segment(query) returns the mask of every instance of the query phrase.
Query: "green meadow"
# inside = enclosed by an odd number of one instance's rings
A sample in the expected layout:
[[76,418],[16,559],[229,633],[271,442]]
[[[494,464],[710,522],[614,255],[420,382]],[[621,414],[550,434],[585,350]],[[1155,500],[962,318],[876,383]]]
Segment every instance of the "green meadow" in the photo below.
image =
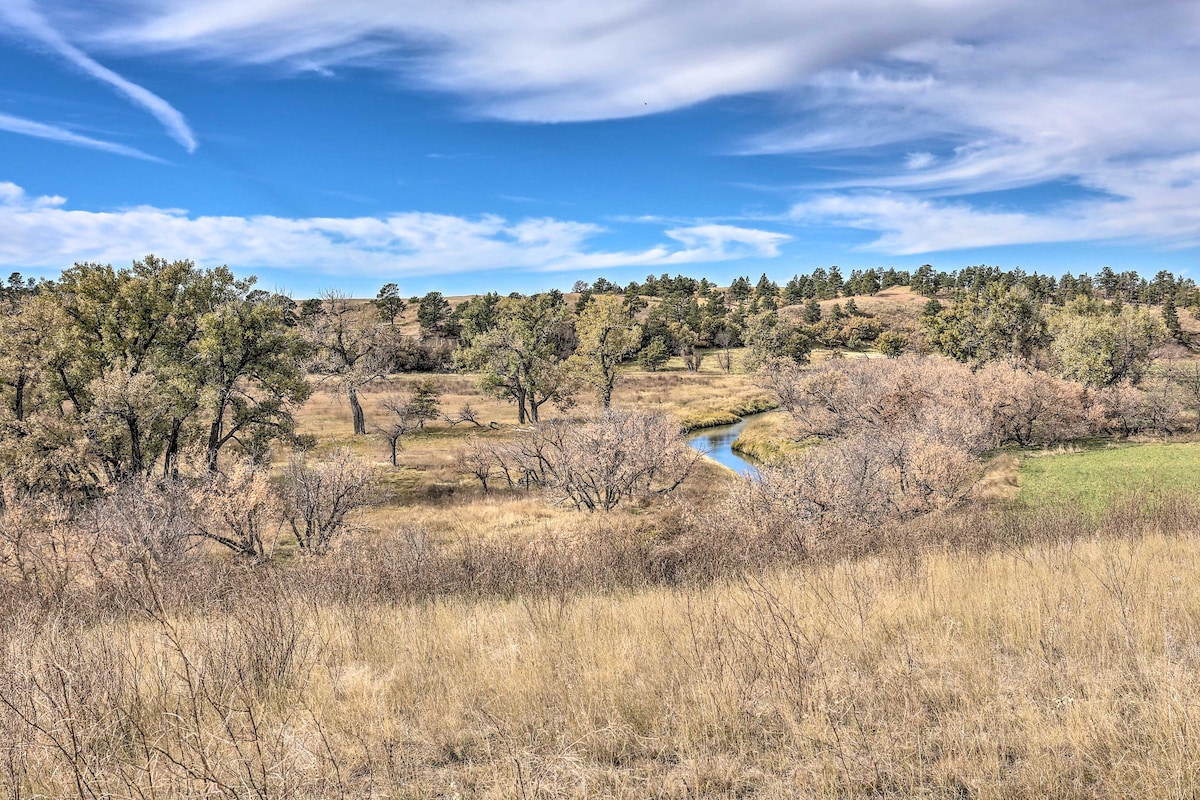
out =
[[1117,496],[1139,494],[1151,499],[1166,494],[1174,494],[1192,489],[1200,472],[1200,443],[1148,443],[1113,445],[1104,448],[1077,452],[1022,457],[1019,469],[1019,503],[1030,508],[1047,508],[1074,505],[1096,515],[1102,514]]

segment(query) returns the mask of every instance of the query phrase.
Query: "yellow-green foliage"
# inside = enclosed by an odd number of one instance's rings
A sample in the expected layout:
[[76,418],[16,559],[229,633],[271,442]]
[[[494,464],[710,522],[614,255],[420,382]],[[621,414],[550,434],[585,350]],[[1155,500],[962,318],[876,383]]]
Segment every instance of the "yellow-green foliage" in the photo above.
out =
[[1054,508],[1075,504],[1096,516],[1105,511],[1114,497],[1124,493],[1137,492],[1152,499],[1158,495],[1183,490],[1194,490],[1196,478],[1200,473],[1200,443],[1152,443],[1109,447],[1097,450],[1022,458],[1019,470],[1019,502],[1031,508]]

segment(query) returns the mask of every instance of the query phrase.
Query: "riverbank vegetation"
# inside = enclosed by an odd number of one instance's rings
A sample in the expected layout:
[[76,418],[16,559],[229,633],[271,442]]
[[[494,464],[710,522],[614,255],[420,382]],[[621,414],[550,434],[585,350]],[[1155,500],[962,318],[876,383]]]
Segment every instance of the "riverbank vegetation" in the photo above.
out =
[[[732,797],[853,796],[1008,797],[1185,796],[1199,778],[1188,745],[1200,727],[1195,680],[1200,595],[1194,583],[1200,508],[1190,484],[1200,417],[1194,283],[1166,274],[1051,277],[973,267],[956,273],[819,270],[781,285],[742,278],[725,288],[677,275],[619,288],[602,279],[563,295],[404,298],[389,284],[372,303],[335,294],[296,302],[219,271],[151,257],[127,270],[79,264],[52,283],[8,282],[0,304],[0,785],[10,797]],[[685,447],[678,434],[770,409],[744,427],[737,446],[760,460],[761,481],[744,480]]]

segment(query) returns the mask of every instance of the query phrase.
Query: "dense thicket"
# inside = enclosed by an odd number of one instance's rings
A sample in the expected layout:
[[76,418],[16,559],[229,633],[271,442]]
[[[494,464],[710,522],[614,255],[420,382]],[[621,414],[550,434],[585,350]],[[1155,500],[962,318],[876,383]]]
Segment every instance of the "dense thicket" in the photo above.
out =
[[183,460],[192,459],[215,471],[220,454],[232,444],[249,456],[263,455],[271,441],[290,437],[294,431],[293,410],[309,396],[303,365],[309,348],[296,327],[293,302],[285,297],[255,289],[253,280],[236,280],[228,269],[199,270],[189,261],[170,262],[150,256],[123,270],[97,264],[76,264],[58,279],[7,293],[0,319],[0,472],[17,491],[93,494],[102,487],[147,474],[174,475]]

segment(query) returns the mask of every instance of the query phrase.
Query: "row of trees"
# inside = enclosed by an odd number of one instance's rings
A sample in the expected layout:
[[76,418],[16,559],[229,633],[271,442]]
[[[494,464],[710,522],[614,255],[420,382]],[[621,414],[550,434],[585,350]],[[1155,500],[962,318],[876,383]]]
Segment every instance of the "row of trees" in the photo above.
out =
[[[693,370],[712,352],[726,370],[732,368],[731,348],[747,345],[751,367],[782,357],[802,364],[813,347],[877,347],[892,356],[904,351],[908,338],[857,310],[853,298],[823,311],[816,297],[899,284],[943,285],[938,273],[854,272],[846,282],[835,268],[796,278],[782,289],[764,276],[756,284],[741,278],[724,291],[704,279],[651,277],[632,294],[602,280],[580,289],[574,308],[560,292],[527,296],[484,294],[454,307],[436,291],[415,300],[423,337],[406,336],[397,322],[409,305],[389,283],[369,306],[334,292],[299,305],[234,278],[227,269],[199,270],[189,261],[168,262],[151,256],[125,269],[82,263],[37,286],[15,274],[4,286],[0,319],[1,460],[29,486],[88,487],[152,472],[174,474],[182,458],[196,458],[210,473],[231,444],[241,453],[263,453],[272,441],[294,437],[293,410],[310,392],[306,372],[337,386],[349,403],[355,434],[369,431],[359,391],[385,374],[417,366],[464,369],[479,373],[484,392],[513,401],[520,423],[537,422],[546,403],[568,406],[583,392],[593,392],[602,407],[610,406],[621,363],[636,357],[649,370],[676,354]],[[1108,301],[1084,292],[1055,311],[1045,304],[1043,276],[973,266],[953,275],[957,289],[948,306],[932,299],[920,323],[924,344],[969,364],[1016,357],[1099,387],[1141,379],[1153,348],[1180,326],[1167,303],[1156,315],[1119,300],[1129,280],[1102,272],[1093,294],[1113,293]],[[1146,284],[1156,299],[1190,298],[1192,283],[1162,272]],[[799,312],[780,313],[779,304],[806,297]],[[1077,290],[1083,280],[1065,276]]]
[[[573,308],[559,291],[534,296],[485,294],[453,306],[437,291],[409,301],[417,305],[421,342],[455,346],[445,365],[479,373],[484,392],[513,401],[520,424],[538,421],[545,403],[568,407],[583,391],[594,392],[603,407],[610,405],[620,363],[636,358],[644,369],[655,370],[677,355],[688,369],[698,369],[706,356],[715,356],[722,369],[732,369],[731,349],[746,345],[750,369],[780,356],[804,364],[814,347],[861,349],[872,346],[893,358],[911,347],[930,349],[976,365],[1000,358],[1057,358],[1059,373],[1088,382],[1113,383],[1133,378],[1161,338],[1154,320],[1161,315],[1168,334],[1182,332],[1169,301],[1157,316],[1137,307],[1092,296],[1089,282],[1066,275],[1062,284],[1079,293],[1059,311],[1049,311],[1060,282],[1040,275],[980,266],[945,275],[925,266],[913,273],[870,270],[853,272],[847,281],[836,268],[796,277],[782,289],[764,276],[755,284],[742,277],[724,291],[707,280],[664,276],[622,289],[603,279],[574,285],[579,297]],[[305,322],[315,332],[310,338],[328,358],[318,369],[338,378],[349,400],[357,434],[367,432],[356,387],[398,367],[398,354],[414,346],[413,337],[400,335],[394,320],[406,308],[394,284],[386,285],[375,300],[376,318],[344,297],[327,296]],[[833,297],[842,291],[866,293],[905,283],[930,292],[950,290],[950,305],[931,298],[918,331],[892,330],[858,309],[853,296],[823,310],[817,299]],[[1147,285],[1158,287],[1160,297],[1190,298],[1194,285],[1163,272]],[[375,342],[364,369],[342,334],[350,323],[360,326],[363,335],[350,340]],[[1111,364],[1086,367],[1084,356],[1098,360],[1102,352]],[[779,310],[795,302],[801,305],[799,313]],[[1099,339],[1107,339],[1112,346],[1096,348]],[[1112,320],[1098,311],[1111,310]]]
[[[1178,308],[1200,308],[1200,291],[1193,280],[1162,269],[1149,279],[1133,271],[1117,272],[1106,265],[1094,275],[1066,273],[1060,277],[1026,272],[1019,268],[1007,270],[987,265],[969,266],[946,273],[926,264],[912,271],[889,268],[854,270],[846,278],[839,267],[817,268],[809,273],[795,275],[782,286],[763,275],[755,282],[746,276],[736,278],[724,292],[727,304],[731,306],[756,300],[763,302],[774,301],[783,306],[798,305],[809,299],[827,300],[858,295],[870,295],[894,286],[908,286],[918,293],[929,297],[964,292],[982,292],[994,285],[1007,289],[1022,286],[1041,302],[1064,304],[1081,295],[1148,305],[1173,305]],[[708,280],[664,274],[660,276],[649,275],[643,283],[634,282],[622,287],[602,278],[591,284],[583,281],[575,282],[574,291],[594,294],[614,293],[662,298],[674,294],[703,294],[715,287]]]
[[297,327],[294,302],[285,297],[255,289],[253,280],[238,280],[225,268],[199,270],[189,261],[170,262],[150,256],[121,271],[99,264],[78,264],[62,273],[58,280],[6,296],[0,319],[0,471],[26,490],[46,489],[61,493],[94,491],[96,487],[155,472],[166,477],[177,473],[182,460],[193,458],[213,473],[223,452],[232,445],[247,455],[263,454],[270,442],[294,436],[293,410],[310,395],[304,367],[312,348]]
[[1022,286],[1007,288],[995,283],[985,291],[962,296],[946,307],[931,299],[922,315],[921,326],[924,337],[934,350],[959,361],[978,365],[1007,358],[1037,364],[1088,386],[1102,387],[1127,382],[1137,385],[1147,373],[1156,349],[1172,338],[1167,321],[1145,308],[1107,302],[1082,295],[1060,308],[1043,306]]

